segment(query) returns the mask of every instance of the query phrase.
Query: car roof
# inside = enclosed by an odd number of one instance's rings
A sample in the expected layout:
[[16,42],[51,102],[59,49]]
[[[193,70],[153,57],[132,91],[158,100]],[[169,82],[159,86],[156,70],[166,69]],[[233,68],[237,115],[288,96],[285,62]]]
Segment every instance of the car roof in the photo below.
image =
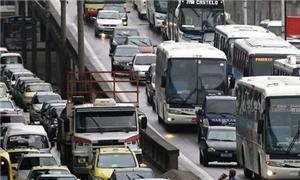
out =
[[114,10],[100,10],[99,13],[120,13],[118,11]]
[[35,170],[68,170],[70,172],[68,168],[69,167],[58,165],[51,165],[47,166],[36,166],[32,167],[32,171]]
[[138,49],[138,46],[134,45],[119,45],[115,48],[134,48]]
[[30,134],[35,134],[47,136],[47,134],[43,126],[41,125],[26,125],[22,124],[21,126],[21,124],[17,126],[12,126],[7,130],[7,134],[9,134],[11,136],[15,135]]
[[150,53],[138,53],[134,56],[138,57],[136,56],[151,56],[156,57],[156,54]]
[[130,154],[132,153],[129,148],[121,147],[102,147],[104,148],[100,148],[100,154],[107,154],[122,153]]
[[154,171],[150,168],[138,168],[134,167],[136,168],[121,168],[113,170],[116,172],[152,172]]
[[235,130],[236,128],[232,126],[208,126],[209,129],[218,130]]
[[77,177],[72,174],[60,174],[55,173],[51,174],[43,174],[37,177],[62,177],[67,178],[72,177],[76,179],[76,178]]
[[49,153],[27,153],[29,154],[24,154],[23,156],[24,158],[37,157],[54,157],[53,154]]
[[2,52],[1,57],[16,56],[22,57],[20,53],[3,53]]

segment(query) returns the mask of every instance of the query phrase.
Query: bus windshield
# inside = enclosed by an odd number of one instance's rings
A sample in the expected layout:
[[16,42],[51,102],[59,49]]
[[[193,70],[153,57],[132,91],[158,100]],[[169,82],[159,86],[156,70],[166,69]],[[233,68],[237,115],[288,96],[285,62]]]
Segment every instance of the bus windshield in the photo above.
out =
[[219,25],[224,24],[223,11],[222,9],[213,9],[193,8],[183,8],[181,9],[182,13],[181,26],[180,28],[183,30],[194,30],[209,31],[213,31],[216,25]]
[[167,0],[155,0],[154,3],[155,11],[159,13],[163,13],[166,14],[167,12],[167,8],[168,4]]
[[269,98],[269,111],[267,120],[266,125],[266,137],[267,146],[266,144],[267,151],[275,153],[294,154],[300,154],[300,141],[299,137],[300,133],[300,118],[299,120],[300,112],[300,97],[281,97],[279,98]]
[[[168,61],[168,67],[166,81],[166,92],[167,102],[171,104],[182,104],[189,105],[202,104],[203,100],[206,95],[219,95],[224,94],[225,89],[226,71],[226,64],[225,60],[217,59],[172,59]],[[185,69],[189,69],[189,73],[186,73]]]

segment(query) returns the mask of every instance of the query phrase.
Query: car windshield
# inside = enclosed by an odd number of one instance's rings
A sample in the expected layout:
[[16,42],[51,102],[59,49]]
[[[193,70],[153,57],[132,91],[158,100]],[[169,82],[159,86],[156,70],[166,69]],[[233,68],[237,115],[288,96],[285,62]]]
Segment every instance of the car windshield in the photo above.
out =
[[150,65],[156,63],[156,56],[137,56],[135,59],[135,60],[134,64],[139,65]]
[[61,97],[58,95],[41,95],[37,96],[38,97],[34,100],[37,100],[32,103],[36,104],[41,104],[46,101],[53,100],[61,100]]
[[13,109],[14,107],[14,106],[11,101],[0,101],[0,109]]
[[3,116],[5,115],[0,115],[0,122],[1,124],[8,123],[23,123],[25,124],[26,122],[25,117],[22,115],[16,115],[18,116],[14,115],[10,115],[10,116],[7,115]]
[[234,100],[230,100],[214,99],[210,99],[206,101],[206,107],[205,109],[207,113],[211,113],[230,114],[235,115],[236,113],[236,101]]
[[137,30],[133,29],[118,29],[120,30],[115,30],[115,37],[117,38],[122,37],[126,38],[124,37],[133,36],[139,36],[139,32]]
[[121,132],[136,131],[137,129],[136,119],[136,115],[135,111],[131,110],[127,110],[129,111],[111,111],[89,112],[83,112],[77,113],[76,126],[77,133],[78,132],[102,132],[100,131],[107,132],[115,131],[117,132]]
[[23,157],[23,158],[20,163],[19,166],[18,170],[30,170],[35,166],[45,166],[58,165],[56,161],[53,156],[48,156],[50,157]]
[[136,55],[138,52],[139,54],[139,49],[137,48],[119,48],[117,47],[115,52],[115,56],[122,57],[132,57]]
[[125,10],[124,6],[122,5],[116,5],[108,4],[104,6],[103,9],[104,10],[111,10],[118,11],[120,13],[126,13]]
[[17,56],[7,56],[5,57],[1,57],[1,64],[22,64],[22,60],[21,57]]
[[96,18],[101,19],[120,19],[120,14],[117,12],[101,12],[100,10],[98,17]]
[[231,128],[229,129],[211,129],[208,131],[207,140],[216,141],[236,141],[236,134],[235,129]]
[[98,167],[101,168],[132,168],[137,166],[134,158],[132,154],[128,153],[122,153],[118,154],[100,154],[99,156]]
[[133,39],[135,38],[131,38],[128,40],[128,44],[131,45],[135,45],[141,47],[153,46],[152,45],[152,44],[150,40],[151,39],[145,38],[139,38]]
[[26,92],[51,92],[52,90],[52,89],[51,85],[47,84],[31,84],[26,87]]
[[8,137],[7,144],[7,149],[20,148],[33,148],[40,149],[49,148],[47,137],[42,135],[29,135],[25,134],[27,135],[16,135]]
[[38,176],[45,174],[70,174],[70,172],[68,170],[64,169],[38,169],[40,170],[36,170],[32,171],[32,172],[29,176],[28,180],[36,180]]

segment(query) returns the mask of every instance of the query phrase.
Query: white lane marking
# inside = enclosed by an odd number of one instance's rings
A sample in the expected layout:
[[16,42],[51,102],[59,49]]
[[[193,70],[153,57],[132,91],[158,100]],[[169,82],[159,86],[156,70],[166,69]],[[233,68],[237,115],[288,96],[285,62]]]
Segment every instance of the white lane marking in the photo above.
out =
[[[184,155],[185,154],[181,153],[180,154],[179,158],[183,161],[188,164],[198,172],[199,172],[199,174],[196,174],[198,177],[200,173],[200,179],[201,178],[205,178],[207,180],[214,180],[214,178],[210,176],[207,172],[198,166]],[[93,58],[98,60],[97,63],[102,69],[106,69],[97,56],[92,48],[90,44],[86,39],[85,42],[85,43],[88,50],[91,54]],[[151,124],[147,125],[162,138],[167,141]],[[128,98],[128,97],[123,94],[121,94],[121,98],[126,101],[130,100]],[[77,25],[74,22],[71,24],[76,33],[77,32]],[[119,85],[118,87],[117,85],[117,89],[120,89]]]

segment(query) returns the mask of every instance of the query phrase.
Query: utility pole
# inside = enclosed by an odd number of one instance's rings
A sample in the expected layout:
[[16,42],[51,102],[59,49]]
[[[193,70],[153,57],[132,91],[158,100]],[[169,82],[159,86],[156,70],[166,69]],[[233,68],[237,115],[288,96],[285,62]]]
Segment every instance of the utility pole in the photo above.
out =
[[84,48],[84,30],[83,25],[84,27],[83,20],[83,1],[81,0],[77,0],[77,9],[78,27],[78,66],[79,66],[78,68],[80,72],[84,72],[85,71]]
[[244,16],[244,24],[247,25],[248,23],[248,14],[247,9],[248,7],[247,0],[244,0],[243,6]]
[[281,0],[281,13],[282,25],[282,29],[281,34],[283,39],[287,38],[285,37],[285,33],[286,29],[285,30],[286,26],[286,7],[285,7],[286,5],[285,0]]
[[67,70],[68,71],[67,60],[65,51],[66,47],[66,0],[61,0],[61,36],[62,48],[60,51],[60,59],[59,63],[60,71],[60,81],[61,93],[62,97],[66,98],[66,81],[67,83],[66,74]]

